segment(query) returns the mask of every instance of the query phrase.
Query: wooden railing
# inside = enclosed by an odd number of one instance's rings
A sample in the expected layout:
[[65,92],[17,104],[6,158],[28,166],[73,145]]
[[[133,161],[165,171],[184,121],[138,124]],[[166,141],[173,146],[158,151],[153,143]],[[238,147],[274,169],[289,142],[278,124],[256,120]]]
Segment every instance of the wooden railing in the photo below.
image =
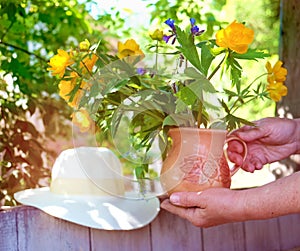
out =
[[216,251],[220,250],[225,251],[230,251],[235,250],[239,251],[248,250],[246,251],[300,250],[300,214],[290,215],[263,221],[252,221],[228,224],[204,229],[196,227],[184,220],[163,210],[161,210],[157,218],[150,224],[140,229],[128,231],[112,231],[98,230],[85,227],[52,217],[37,209],[26,206],[4,209],[0,211],[0,251],[99,251],[122,251],[167,251],[171,250],[182,251]]

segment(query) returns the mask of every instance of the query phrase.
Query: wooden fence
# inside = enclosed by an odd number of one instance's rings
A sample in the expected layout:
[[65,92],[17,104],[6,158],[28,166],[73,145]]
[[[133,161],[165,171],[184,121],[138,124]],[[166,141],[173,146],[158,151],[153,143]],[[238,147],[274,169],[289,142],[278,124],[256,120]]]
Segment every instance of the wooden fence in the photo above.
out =
[[186,221],[163,210],[161,210],[157,218],[150,224],[140,229],[128,231],[109,231],[92,229],[52,217],[37,209],[26,206],[19,206],[19,207],[4,209],[0,211],[0,251],[96,251],[151,251],[176,251],[219,251],[230,251],[234,250],[241,251],[245,250],[247,251],[300,250],[300,214],[290,215],[263,221],[252,221],[237,223],[223,225],[206,229],[198,228]]

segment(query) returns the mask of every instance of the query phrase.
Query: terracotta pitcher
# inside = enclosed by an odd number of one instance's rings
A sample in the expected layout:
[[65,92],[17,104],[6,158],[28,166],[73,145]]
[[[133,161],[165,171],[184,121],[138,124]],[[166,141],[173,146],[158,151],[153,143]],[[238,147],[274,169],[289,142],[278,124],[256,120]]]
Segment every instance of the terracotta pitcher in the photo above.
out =
[[231,169],[229,168],[225,146],[228,141],[235,140],[242,142],[244,149],[244,159],[246,158],[247,152],[247,146],[242,140],[236,137],[227,137],[227,131],[225,130],[204,129],[194,128],[177,128],[169,130],[169,135],[172,140],[172,146],[165,159],[162,167],[160,179],[164,190],[170,194],[177,191],[201,191],[211,187],[225,187],[229,188],[231,184],[231,176],[240,168],[236,165]]

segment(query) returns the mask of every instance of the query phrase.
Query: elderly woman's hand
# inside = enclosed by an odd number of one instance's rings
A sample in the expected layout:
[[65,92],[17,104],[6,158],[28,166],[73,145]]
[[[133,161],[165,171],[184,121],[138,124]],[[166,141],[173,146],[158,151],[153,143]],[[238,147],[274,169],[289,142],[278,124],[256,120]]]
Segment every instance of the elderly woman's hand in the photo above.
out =
[[173,193],[170,198],[163,201],[161,205],[162,208],[170,212],[188,220],[196,226],[201,227],[208,227],[235,221],[240,221],[244,219],[241,208],[243,207],[243,200],[237,199],[237,192],[226,188],[211,188],[199,193],[195,192],[189,192]]
[[293,154],[300,152],[300,120],[297,119],[265,118],[254,122],[255,126],[245,126],[235,131],[230,134],[238,137],[247,143],[248,150],[248,154],[244,163],[242,153],[244,149],[242,145],[239,141],[230,141],[228,144],[228,158],[239,166],[243,163],[242,168],[247,171],[253,172],[262,168],[266,164],[281,160]]

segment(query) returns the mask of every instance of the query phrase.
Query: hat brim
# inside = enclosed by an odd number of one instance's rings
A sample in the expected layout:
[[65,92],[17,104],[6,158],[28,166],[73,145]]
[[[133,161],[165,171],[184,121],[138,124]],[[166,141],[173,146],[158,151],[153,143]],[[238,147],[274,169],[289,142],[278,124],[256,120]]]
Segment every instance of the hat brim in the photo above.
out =
[[40,209],[48,214],[74,223],[93,228],[107,230],[131,230],[143,227],[151,222],[158,214],[160,207],[160,203],[158,198],[154,197],[147,199],[133,200],[111,196],[78,196],[62,195],[51,193],[49,187],[44,187],[42,188],[30,189],[18,192],[14,194],[15,199],[22,204],[32,206]]

